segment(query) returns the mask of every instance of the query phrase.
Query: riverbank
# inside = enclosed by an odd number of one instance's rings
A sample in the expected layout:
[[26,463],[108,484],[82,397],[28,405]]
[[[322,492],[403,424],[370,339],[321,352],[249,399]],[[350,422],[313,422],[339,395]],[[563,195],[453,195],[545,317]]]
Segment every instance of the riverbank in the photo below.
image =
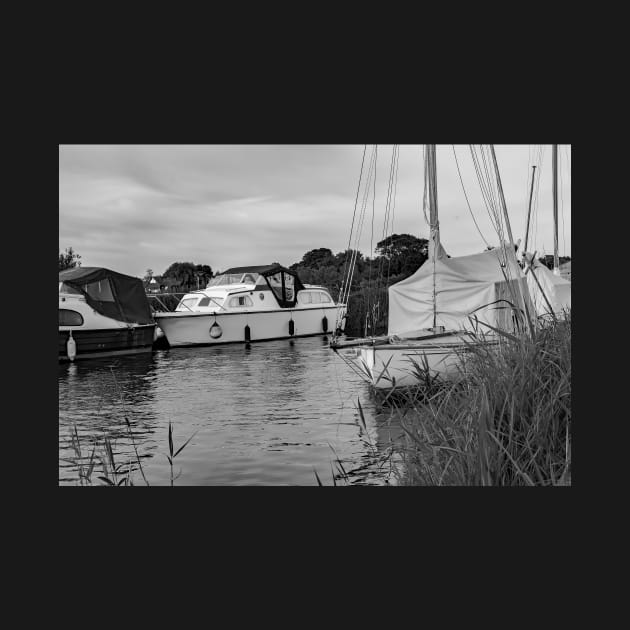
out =
[[565,321],[549,321],[540,326],[532,337],[525,334],[519,337],[505,336],[497,348],[479,346],[466,360],[465,377],[455,384],[433,383],[430,391],[418,388],[390,397],[389,403],[400,410],[404,439],[395,448],[402,462],[400,484],[408,485],[571,485],[571,320],[569,312]]

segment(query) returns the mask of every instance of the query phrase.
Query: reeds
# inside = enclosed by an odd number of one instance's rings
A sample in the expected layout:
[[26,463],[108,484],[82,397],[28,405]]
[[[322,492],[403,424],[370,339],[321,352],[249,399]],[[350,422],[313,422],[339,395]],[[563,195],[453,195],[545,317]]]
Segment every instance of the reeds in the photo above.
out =
[[[73,460],[67,459],[63,460],[76,466],[79,478],[79,485],[94,485],[93,475],[98,472],[95,479],[104,485],[113,486],[133,486],[133,474],[139,470],[145,485],[149,486],[137,448],[122,389],[118,383],[112,368],[113,383],[121,402],[127,433],[130,439],[135,457],[122,462],[117,460],[115,453],[115,446],[109,438],[105,437],[101,443],[94,443],[89,458],[84,457],[76,424],[73,428],[73,433],[71,437],[71,445],[75,456]],[[176,476],[173,469],[174,460],[190,442],[197,432],[195,431],[176,451],[173,439],[173,424],[169,420],[168,427],[168,453],[167,457],[170,467],[170,485],[174,486],[174,482],[181,474],[181,469]],[[101,464],[99,472],[96,468],[97,460]]]
[[462,359],[462,378],[450,384],[433,380],[429,387],[389,395],[389,403],[398,408],[406,440],[395,448],[402,461],[399,483],[416,485],[571,485],[571,320],[569,311],[563,320],[541,323],[533,335],[503,336],[498,344],[472,344]]

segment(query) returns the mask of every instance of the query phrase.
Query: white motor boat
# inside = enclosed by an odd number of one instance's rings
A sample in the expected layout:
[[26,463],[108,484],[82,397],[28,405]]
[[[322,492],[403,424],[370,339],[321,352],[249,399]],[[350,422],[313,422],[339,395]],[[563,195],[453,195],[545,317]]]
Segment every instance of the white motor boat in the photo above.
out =
[[211,280],[205,289],[191,292],[183,296],[173,312],[155,312],[154,317],[171,346],[212,345],[239,342],[249,342],[319,335],[343,331],[346,308],[344,304],[336,304],[326,288],[319,286],[302,284],[296,272],[278,265],[231,268]]
[[63,361],[152,351],[156,327],[141,280],[103,268],[95,267],[80,267],[59,272],[59,360]]

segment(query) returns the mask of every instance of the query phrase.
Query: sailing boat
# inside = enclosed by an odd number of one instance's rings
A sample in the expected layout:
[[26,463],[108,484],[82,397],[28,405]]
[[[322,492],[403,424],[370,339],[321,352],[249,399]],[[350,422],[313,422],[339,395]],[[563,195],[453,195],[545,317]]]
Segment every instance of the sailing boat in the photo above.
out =
[[[343,358],[352,361],[369,383],[377,388],[404,387],[417,384],[422,375],[438,375],[444,378],[452,378],[460,374],[461,356],[478,344],[496,344],[498,340],[493,330],[513,330],[519,325],[518,313],[526,313],[531,307],[527,292],[527,281],[517,262],[504,200],[505,221],[508,228],[509,244],[502,240],[501,247],[462,257],[449,257],[441,245],[438,215],[436,152],[435,145],[425,145],[425,207],[428,199],[430,234],[428,259],[413,275],[389,287],[388,335],[351,340],[334,338],[329,345]],[[492,150],[500,192],[502,196],[496,159]],[[479,330],[486,330],[487,334],[479,335]]]
[[[536,314],[540,317],[564,318],[566,312],[571,309],[571,282],[563,274],[559,263],[558,248],[558,156],[557,145],[552,145],[553,199],[554,251],[554,266],[553,271],[549,269],[537,259],[535,253],[531,254],[527,252],[527,247],[529,227],[529,215],[531,211],[531,192],[525,239],[525,250],[523,255],[524,271],[527,278],[530,295],[535,308]],[[533,190],[533,176],[532,178],[532,192]]]

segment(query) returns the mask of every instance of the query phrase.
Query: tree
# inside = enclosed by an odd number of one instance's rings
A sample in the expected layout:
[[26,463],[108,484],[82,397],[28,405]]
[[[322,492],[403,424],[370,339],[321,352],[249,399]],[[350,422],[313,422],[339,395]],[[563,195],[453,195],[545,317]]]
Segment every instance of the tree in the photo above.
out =
[[66,269],[74,268],[81,265],[79,261],[81,258],[81,256],[75,253],[72,247],[66,248],[64,253],[59,252],[59,271],[62,271]]
[[301,265],[313,269],[317,269],[323,266],[330,265],[333,259],[333,255],[331,250],[327,248],[318,248],[305,253],[300,264]]
[[200,286],[205,287],[210,279],[212,278],[213,274],[212,268],[208,265],[199,265],[199,264],[195,266],[195,276],[199,282]]
[[153,270],[149,268],[146,271],[144,279],[146,282],[150,282],[154,275],[154,274]]
[[421,239],[409,234],[394,234],[377,243],[376,252],[387,265],[387,272],[391,275],[403,275],[407,276],[413,274],[428,258],[428,239]]
[[189,289],[197,284],[195,274],[195,265],[190,262],[176,262],[171,264],[163,274],[162,274],[164,278],[171,278],[175,280],[179,286],[185,289]]
[[200,287],[205,287],[208,281],[212,278],[213,274],[212,268],[208,265],[196,265],[191,262],[175,262],[169,266],[167,270],[162,275],[163,278],[169,278],[175,280],[178,285],[187,290]]

